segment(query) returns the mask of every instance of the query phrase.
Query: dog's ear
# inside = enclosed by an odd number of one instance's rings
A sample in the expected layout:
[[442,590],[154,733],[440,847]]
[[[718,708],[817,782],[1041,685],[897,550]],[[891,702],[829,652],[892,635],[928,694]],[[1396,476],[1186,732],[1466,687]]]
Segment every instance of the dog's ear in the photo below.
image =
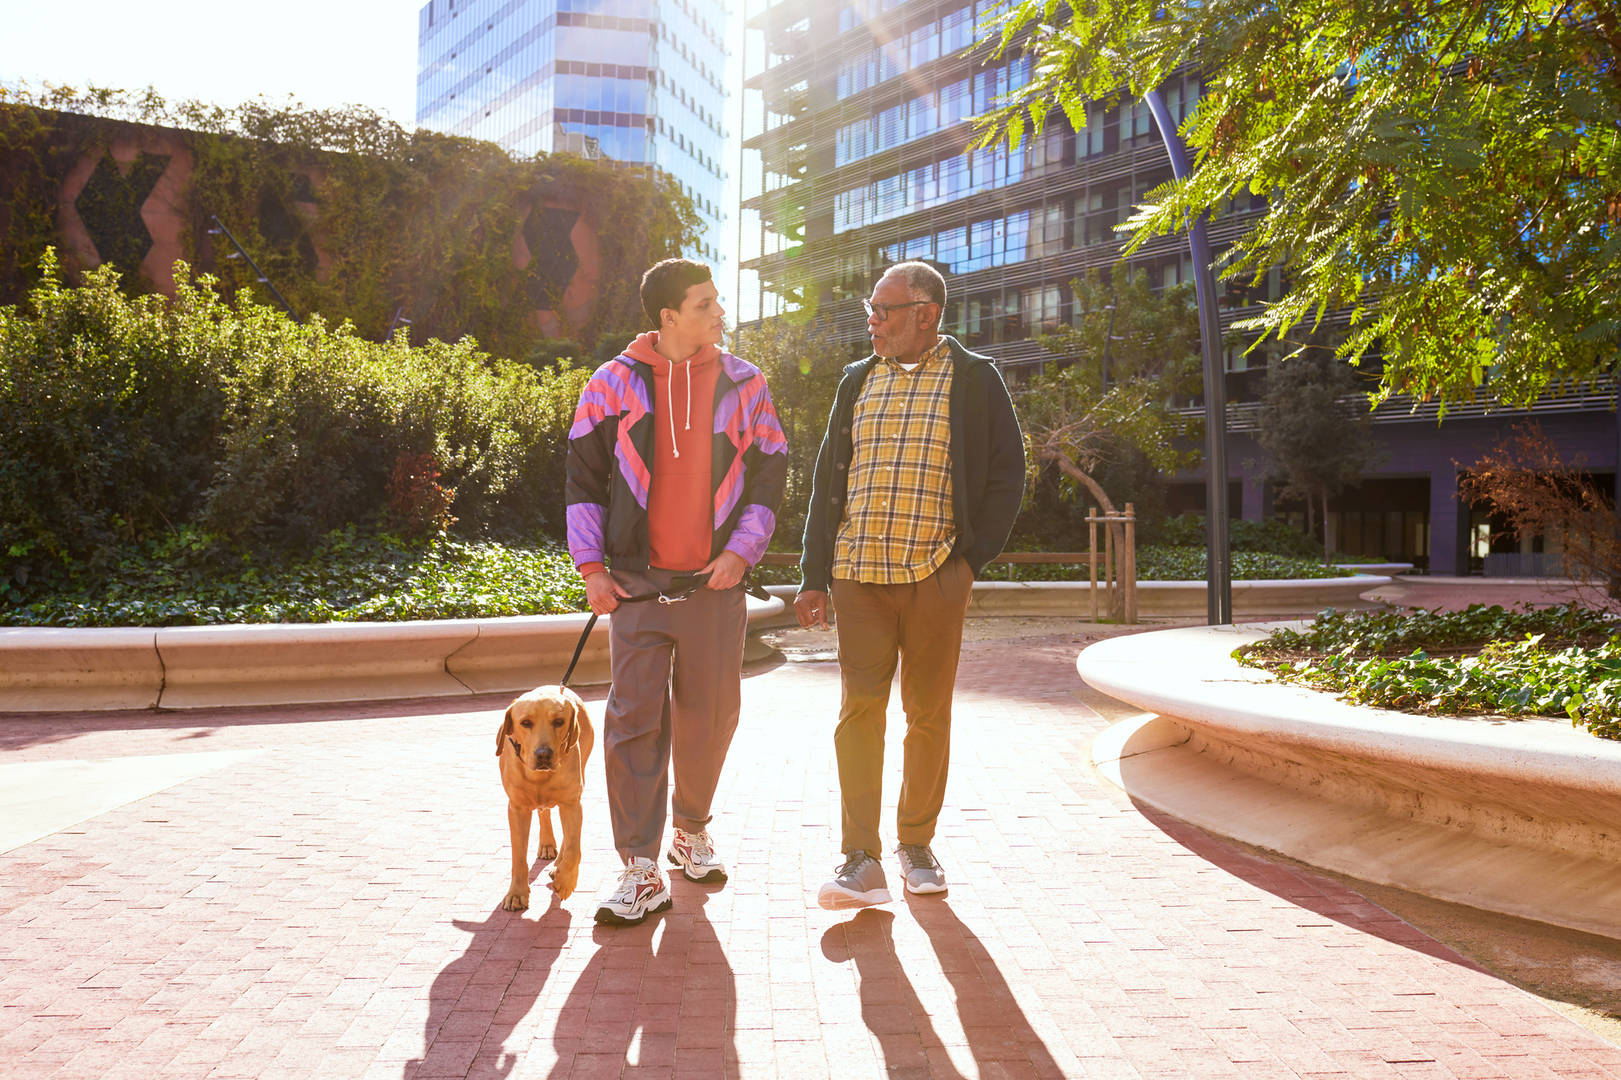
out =
[[567,699],[570,707],[570,720],[561,754],[566,755],[575,749],[579,741],[581,726],[584,719],[584,705],[576,696],[570,695]]
[[510,705],[506,711],[502,725],[498,731],[496,739],[496,756],[500,758],[507,739],[510,735],[513,725],[513,713]]

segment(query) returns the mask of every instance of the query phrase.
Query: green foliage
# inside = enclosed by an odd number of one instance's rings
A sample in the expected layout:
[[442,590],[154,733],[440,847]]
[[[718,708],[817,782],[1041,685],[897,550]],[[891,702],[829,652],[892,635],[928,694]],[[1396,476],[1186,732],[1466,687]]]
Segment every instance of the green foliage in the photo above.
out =
[[1427,713],[1489,713],[1564,716],[1598,736],[1621,739],[1621,635],[1613,618],[1571,605],[1514,611],[1476,604],[1461,613],[1444,611],[1347,613],[1323,612],[1304,632],[1282,629],[1260,642],[1235,650],[1234,656],[1247,665],[1266,668],[1281,679],[1340,693],[1353,703]]
[[[1278,519],[1257,522],[1239,519],[1229,519],[1228,532],[1230,550],[1234,552],[1270,553],[1304,559],[1322,558],[1322,546],[1314,539]],[[1206,543],[1206,520],[1204,514],[1184,513],[1138,531],[1145,543],[1177,546],[1204,547]]]
[[585,609],[583,586],[566,551],[553,542],[523,547],[458,541],[442,537],[412,543],[386,534],[363,534],[351,527],[329,533],[304,557],[270,560],[242,554],[224,555],[211,538],[189,529],[118,551],[115,574],[102,583],[81,583],[30,603],[10,604],[0,595],[0,625],[77,627],[416,620],[566,613]]
[[1347,487],[1359,483],[1363,472],[1375,465],[1378,454],[1372,435],[1370,411],[1357,400],[1358,381],[1350,368],[1319,355],[1304,355],[1276,363],[1268,371],[1256,438],[1286,479],[1280,494],[1304,500],[1307,510],[1308,531],[1317,511],[1327,513],[1327,500]]
[[[1349,572],[1304,558],[1265,552],[1235,550],[1230,553],[1230,576],[1234,581],[1315,579],[1346,576]],[[1207,550],[1200,542],[1200,546],[1172,546],[1146,545],[1139,547],[1137,554],[1137,571],[1139,580],[1205,580],[1207,573]]]
[[766,377],[787,445],[788,464],[785,490],[772,545],[783,550],[799,549],[816,457],[827,425],[841,371],[849,359],[846,348],[834,343],[831,326],[820,320],[800,320],[786,315],[737,330],[732,351],[761,369]]
[[[1154,294],[1143,273],[1130,274],[1123,265],[1115,267],[1107,280],[1095,272],[1072,282],[1078,313],[1076,324],[1043,336],[1043,347],[1063,358],[1030,379],[1014,398],[1027,444],[1027,494],[1015,532],[1023,540],[1046,537],[1048,543],[1065,543],[1055,533],[1079,534],[1086,506],[1095,505],[1110,512],[1123,509],[1125,490],[1130,490],[1141,514],[1153,515],[1155,499],[1141,497],[1153,486],[1148,478],[1193,463],[1198,453],[1181,449],[1196,432],[1197,422],[1172,411],[1169,403],[1197,377],[1199,332],[1190,289],[1175,287]],[[1055,486],[1059,497],[1076,505],[1070,514],[1055,512],[1050,496]],[[1104,479],[1115,485],[1112,498]]]
[[[489,352],[512,359],[527,358],[545,336],[530,314],[536,308],[558,309],[575,261],[565,231],[573,216],[543,217],[546,206],[578,207],[595,230],[601,269],[591,316],[580,325],[564,325],[564,333],[590,342],[605,328],[640,322],[640,269],[691,246],[699,223],[690,200],[671,179],[651,170],[563,154],[515,160],[493,144],[422,130],[411,133],[368,109],[311,110],[259,100],[231,108],[161,99],[156,94],[46,86],[42,91],[0,88],[0,184],[11,210],[0,252],[0,300],[17,297],[34,282],[33,269],[46,246],[59,243],[56,194],[71,164],[125,129],[119,121],[164,126],[188,147],[195,161],[181,208],[194,225],[182,244],[195,266],[214,273],[227,292],[260,290],[255,277],[224,238],[205,231],[214,214],[224,221],[302,317],[319,311],[331,322],[351,321],[362,338],[383,339],[402,308],[416,340],[474,335]],[[514,266],[515,238],[530,247],[530,265]],[[151,287],[125,266],[126,289]],[[105,213],[128,217],[128,207],[106,206]]]
[[1022,0],[1001,17],[1001,45],[1031,55],[1033,78],[1005,108],[988,116],[980,134],[1014,142],[1061,109],[1078,128],[1087,103],[1143,94],[1183,69],[1203,75],[1204,96],[1181,132],[1198,153],[1191,177],[1151,191],[1129,223],[1134,251],[1152,236],[1180,233],[1199,213],[1223,213],[1233,198],[1266,195],[1269,207],[1226,254],[1224,277],[1253,281],[1276,265],[1284,268],[1289,292],[1244,327],[1281,340],[1332,310],[1349,309],[1352,327],[1338,354],[1353,361],[1376,349],[1384,354],[1380,394],[1405,393],[1452,402],[1473,400],[1491,373],[1488,394],[1519,405],[1568,380],[1585,380],[1614,370],[1621,323],[1621,16],[1599,0],[1488,0],[1428,3],[1212,0],[1084,4],[1071,0]]
[[66,288],[48,251],[42,280],[19,308],[0,308],[0,596],[38,593],[77,573],[108,573],[114,550],[192,527],[218,545],[264,549],[304,547],[337,527],[373,521],[388,508],[388,483],[401,458],[427,456],[454,500],[429,517],[455,516],[465,536],[525,534],[559,521],[566,435],[586,370],[561,366],[544,374],[482,354],[471,339],[412,348],[401,335],[381,345],[360,339],[349,324],[330,329],[319,318],[302,325],[244,295],[227,304],[206,275],[194,281],[180,264],[175,297],[126,296],[111,267],[90,272],[82,288]]

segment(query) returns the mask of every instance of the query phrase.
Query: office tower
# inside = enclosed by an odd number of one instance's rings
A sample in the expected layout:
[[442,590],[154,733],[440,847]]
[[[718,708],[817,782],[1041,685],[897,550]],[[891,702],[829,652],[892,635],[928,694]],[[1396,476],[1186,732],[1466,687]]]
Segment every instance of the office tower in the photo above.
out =
[[724,206],[725,6],[701,0],[429,0],[420,10],[416,121],[421,127],[495,142],[514,154],[569,153],[655,166],[673,177],[694,202],[701,219],[700,246],[693,254],[713,261],[722,257],[717,243],[727,214]]
[[[972,118],[1028,79],[1026,60],[994,60],[977,27],[1003,0],[749,0],[745,10],[744,145],[739,255],[744,322],[793,310],[814,312],[830,324],[835,340],[857,357],[868,349],[861,299],[885,267],[904,258],[929,260],[946,274],[950,295],[942,329],[996,358],[1010,384],[1055,359],[1035,339],[1044,330],[1075,319],[1070,280],[1119,261],[1122,237],[1115,230],[1146,193],[1172,177],[1166,148],[1145,104],[1128,96],[1090,107],[1079,131],[1061,114],[1014,152],[1003,146],[971,151]],[[1563,449],[1592,463],[1589,475],[1602,487],[1616,489],[1613,387],[1561,389],[1527,410],[1492,409],[1488,402],[1454,409],[1439,427],[1435,404],[1393,399],[1374,414],[1375,432],[1387,456],[1362,484],[1331,503],[1329,541],[1343,551],[1400,558],[1448,575],[1480,568],[1503,542],[1484,509],[1460,502],[1457,473],[1516,420],[1545,417]],[[1232,514],[1255,520],[1275,515],[1275,486],[1252,439],[1266,365],[1283,351],[1274,346],[1247,357],[1241,345],[1225,348]],[[1192,279],[1192,264],[1184,236],[1148,240],[1129,260],[1155,288]],[[1256,314],[1283,289],[1276,269],[1254,284],[1223,283],[1217,290],[1222,326]],[[1218,253],[1246,231],[1267,206],[1263,197],[1244,194],[1213,217],[1208,237]],[[1178,123],[1197,104],[1201,84],[1196,74],[1180,73],[1159,89]],[[1203,482],[1189,471],[1168,480],[1170,509],[1203,509]],[[1344,327],[1346,312],[1325,318],[1320,333]],[[1370,356],[1362,370],[1377,371],[1378,357]]]

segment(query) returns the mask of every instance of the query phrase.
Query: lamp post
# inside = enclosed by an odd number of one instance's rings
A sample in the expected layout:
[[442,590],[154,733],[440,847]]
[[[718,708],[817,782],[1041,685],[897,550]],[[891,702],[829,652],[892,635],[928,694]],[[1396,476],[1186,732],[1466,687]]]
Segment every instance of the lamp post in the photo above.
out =
[[[1206,430],[1205,451],[1207,474],[1207,622],[1213,626],[1232,623],[1225,438],[1225,386],[1211,255],[1206,228],[1206,215],[1201,214],[1189,231],[1198,315],[1201,329]],[[1184,179],[1189,171],[1186,152],[1158,88],[1148,91],[1143,98],[1153,116],[1165,144],[1175,178]]]
[[227,258],[243,257],[256,275],[258,282],[265,284],[273,296],[284,308],[295,323],[299,321],[297,315],[292,306],[273,284],[244,247],[215,214],[210,217],[215,227],[206,231],[213,235],[223,235],[236,249],[235,253],[228,254]]

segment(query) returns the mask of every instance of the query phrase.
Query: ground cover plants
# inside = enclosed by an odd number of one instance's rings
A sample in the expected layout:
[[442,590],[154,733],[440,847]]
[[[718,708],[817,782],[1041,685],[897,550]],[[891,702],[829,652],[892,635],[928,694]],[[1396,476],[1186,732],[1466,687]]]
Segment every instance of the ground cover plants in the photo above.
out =
[[240,552],[225,554],[194,534],[183,533],[121,552],[114,574],[23,603],[0,603],[0,625],[82,627],[377,621],[557,614],[585,610],[583,585],[565,549],[550,540],[523,544],[463,541],[442,535],[418,542],[383,533],[368,535],[350,527],[330,532],[314,549],[297,556],[271,559]]
[[1621,624],[1607,614],[1572,605],[1513,610],[1476,604],[1461,612],[1427,611],[1324,612],[1302,631],[1281,629],[1261,641],[1235,650],[1234,657],[1244,664],[1265,669],[1282,680],[1334,692],[1352,703],[1422,713],[1562,716],[1598,736],[1621,740]]

